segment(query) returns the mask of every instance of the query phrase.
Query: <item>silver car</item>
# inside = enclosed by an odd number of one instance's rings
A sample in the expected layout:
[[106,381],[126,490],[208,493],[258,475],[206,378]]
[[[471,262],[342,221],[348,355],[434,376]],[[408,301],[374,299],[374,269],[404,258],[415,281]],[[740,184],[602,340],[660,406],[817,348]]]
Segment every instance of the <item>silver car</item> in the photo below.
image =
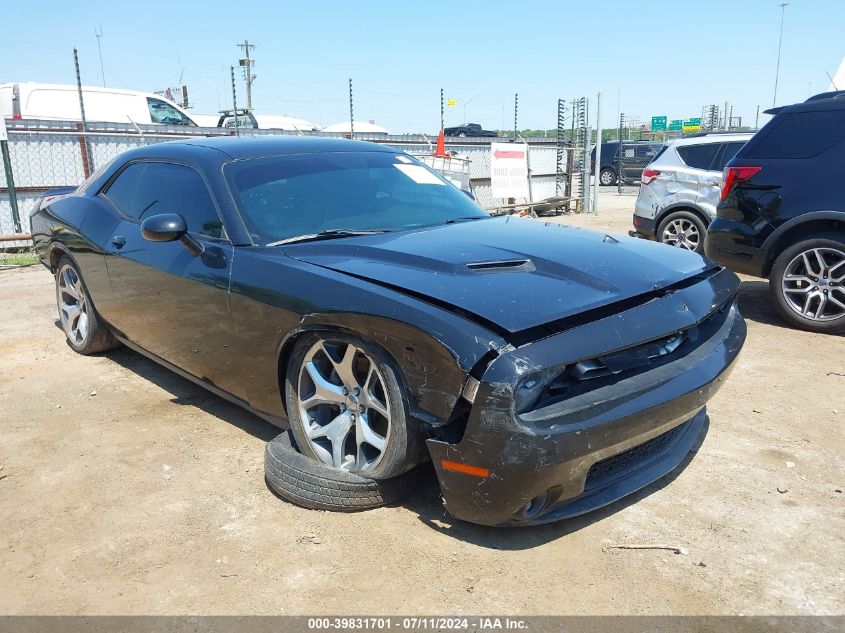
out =
[[644,170],[641,179],[642,185],[636,202],[633,222],[635,227],[629,234],[702,253],[706,228],[716,216],[716,206],[719,200],[723,169],[727,163],[753,134],[749,133],[711,133],[668,142]]

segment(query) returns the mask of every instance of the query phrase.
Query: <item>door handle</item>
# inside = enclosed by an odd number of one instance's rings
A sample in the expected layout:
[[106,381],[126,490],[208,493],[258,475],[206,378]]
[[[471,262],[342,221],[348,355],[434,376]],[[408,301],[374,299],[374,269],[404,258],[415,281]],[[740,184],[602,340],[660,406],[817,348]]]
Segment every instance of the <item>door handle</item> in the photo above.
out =
[[116,235],[111,238],[112,243],[117,249],[121,249],[125,245],[126,241],[125,237],[118,235]]

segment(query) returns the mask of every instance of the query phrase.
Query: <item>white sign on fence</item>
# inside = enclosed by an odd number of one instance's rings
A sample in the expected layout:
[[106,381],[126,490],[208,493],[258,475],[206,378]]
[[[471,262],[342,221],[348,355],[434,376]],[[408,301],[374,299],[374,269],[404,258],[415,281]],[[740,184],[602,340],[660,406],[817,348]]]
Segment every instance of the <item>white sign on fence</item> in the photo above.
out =
[[0,114],[0,141],[8,141],[8,137],[4,119]]
[[512,143],[492,143],[490,160],[491,168],[491,193],[493,198],[529,198],[528,175],[528,145]]

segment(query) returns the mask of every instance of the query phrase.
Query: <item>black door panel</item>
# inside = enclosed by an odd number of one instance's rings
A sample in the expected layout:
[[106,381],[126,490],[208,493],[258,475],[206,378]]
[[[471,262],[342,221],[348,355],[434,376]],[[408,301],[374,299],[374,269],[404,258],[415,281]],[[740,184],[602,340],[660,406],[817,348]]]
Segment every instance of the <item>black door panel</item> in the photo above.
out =
[[[222,223],[201,176],[188,166],[156,162],[143,162],[131,165],[117,177],[104,194],[125,216],[114,228],[104,245],[112,298],[110,323],[124,336],[144,349],[197,376],[215,382],[223,379],[227,370],[227,355],[232,343],[232,332],[228,293],[230,273],[234,251],[231,245],[215,238],[222,234]],[[178,213],[186,219],[189,233],[205,248],[200,255],[194,257],[180,241],[152,242],[142,237],[140,220],[163,212]]]

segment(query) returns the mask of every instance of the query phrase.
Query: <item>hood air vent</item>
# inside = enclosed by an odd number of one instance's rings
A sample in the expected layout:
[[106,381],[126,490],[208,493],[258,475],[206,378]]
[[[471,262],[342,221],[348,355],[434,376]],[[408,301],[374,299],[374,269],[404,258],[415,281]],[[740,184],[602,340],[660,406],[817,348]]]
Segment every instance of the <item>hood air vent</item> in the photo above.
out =
[[467,268],[478,273],[501,272],[534,272],[536,268],[531,260],[527,259],[517,259],[515,260],[502,260],[470,263],[466,264]]

